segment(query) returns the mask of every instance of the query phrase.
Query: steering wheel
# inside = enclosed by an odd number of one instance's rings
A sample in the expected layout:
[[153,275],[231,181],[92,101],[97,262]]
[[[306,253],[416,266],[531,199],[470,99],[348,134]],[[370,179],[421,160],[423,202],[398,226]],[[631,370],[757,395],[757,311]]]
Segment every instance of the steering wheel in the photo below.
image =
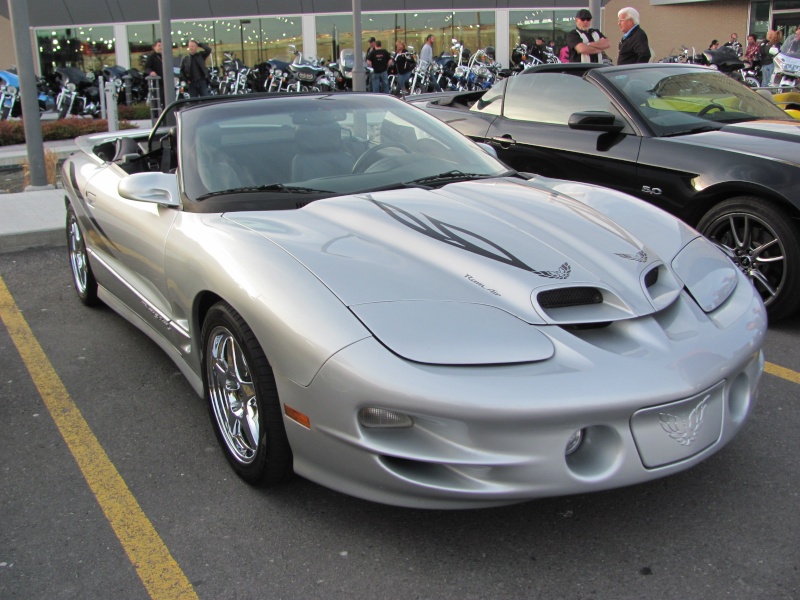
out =
[[[382,158],[386,158],[388,156],[380,156],[384,151],[392,148],[396,148],[409,155],[412,152],[405,146],[398,143],[386,143],[384,144],[380,144],[369,149],[360,156],[354,165],[351,171],[351,174],[364,173],[371,164]],[[397,153],[389,153],[389,155],[395,154]]]
[[722,112],[726,112],[724,106],[713,102],[701,109],[696,115],[698,117],[702,117],[712,110],[716,109]]

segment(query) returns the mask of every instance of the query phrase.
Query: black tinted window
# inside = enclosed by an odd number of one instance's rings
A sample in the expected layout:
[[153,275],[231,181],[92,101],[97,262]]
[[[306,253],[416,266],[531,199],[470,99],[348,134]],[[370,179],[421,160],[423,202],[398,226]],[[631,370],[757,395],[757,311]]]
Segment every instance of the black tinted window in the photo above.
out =
[[578,76],[559,73],[537,73],[509,78],[503,113],[508,119],[566,125],[570,115],[578,111],[600,111],[615,112],[608,98],[598,89]]

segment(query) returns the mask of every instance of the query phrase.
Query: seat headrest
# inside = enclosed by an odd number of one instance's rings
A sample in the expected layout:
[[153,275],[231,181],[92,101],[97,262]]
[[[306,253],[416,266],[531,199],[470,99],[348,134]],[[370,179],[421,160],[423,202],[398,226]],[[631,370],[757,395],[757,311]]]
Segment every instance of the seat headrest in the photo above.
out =
[[295,140],[299,151],[306,153],[339,153],[341,150],[341,141],[342,137],[341,128],[336,122],[332,124],[318,125],[299,125],[295,131]]

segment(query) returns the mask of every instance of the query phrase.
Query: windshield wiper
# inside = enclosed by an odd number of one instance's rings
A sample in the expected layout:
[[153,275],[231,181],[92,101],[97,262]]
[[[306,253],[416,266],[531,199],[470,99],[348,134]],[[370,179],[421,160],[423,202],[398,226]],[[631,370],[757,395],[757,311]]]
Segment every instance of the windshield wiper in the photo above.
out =
[[672,137],[691,134],[713,131],[721,130],[721,126],[705,125],[698,127],[670,133],[664,134],[659,137]]
[[435,185],[455,182],[509,176],[517,173],[514,171],[507,171],[501,174],[493,175],[471,173],[467,173],[457,170],[452,170],[440,174],[420,178],[404,183],[404,185]]
[[218,191],[209,193],[199,197],[198,201],[217,196],[229,194],[240,193],[263,192],[265,191],[283,193],[316,194],[319,193],[334,193],[333,191],[316,189],[298,186],[292,186],[278,183],[258,186],[251,186],[241,187]]

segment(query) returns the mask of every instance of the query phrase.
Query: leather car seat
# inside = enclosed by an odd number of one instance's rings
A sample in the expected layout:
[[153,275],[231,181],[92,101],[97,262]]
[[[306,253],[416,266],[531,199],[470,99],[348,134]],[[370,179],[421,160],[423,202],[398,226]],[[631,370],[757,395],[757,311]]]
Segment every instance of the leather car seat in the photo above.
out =
[[291,169],[291,181],[296,182],[315,178],[349,174],[354,164],[352,157],[345,153],[343,148],[341,127],[336,123],[327,124],[299,125],[295,131],[295,139],[296,153],[292,160]]

